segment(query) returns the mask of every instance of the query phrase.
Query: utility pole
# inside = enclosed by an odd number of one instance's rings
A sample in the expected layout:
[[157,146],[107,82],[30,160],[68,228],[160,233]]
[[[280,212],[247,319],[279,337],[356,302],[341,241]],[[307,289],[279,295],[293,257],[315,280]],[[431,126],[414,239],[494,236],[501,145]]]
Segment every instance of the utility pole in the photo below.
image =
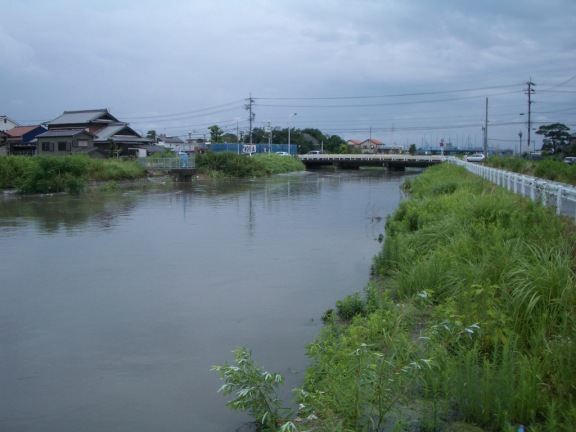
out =
[[271,123],[269,120],[267,123],[267,130],[269,135],[268,139],[269,149],[269,153],[271,153],[272,147],[272,132]]
[[528,153],[530,153],[530,149],[531,129],[531,105],[532,101],[531,99],[531,95],[535,93],[535,91],[532,87],[536,85],[536,84],[531,81],[531,79],[525,84],[527,85],[527,89],[525,93],[526,94],[528,95],[528,111],[527,134],[527,149]]
[[252,105],[253,105],[255,101],[254,100],[251,96],[251,93],[250,96],[247,100],[248,100],[248,102],[245,106],[245,110],[249,111],[249,141],[250,145],[252,145],[253,139],[252,131],[253,127],[253,122],[255,117],[255,113],[253,113],[252,109]]
[[237,153],[240,154],[240,140],[239,127],[239,123],[237,119],[237,129],[236,127],[237,133]]
[[484,154],[487,158],[488,154],[488,97],[486,97],[485,116],[484,137],[484,146],[483,144],[484,150]]

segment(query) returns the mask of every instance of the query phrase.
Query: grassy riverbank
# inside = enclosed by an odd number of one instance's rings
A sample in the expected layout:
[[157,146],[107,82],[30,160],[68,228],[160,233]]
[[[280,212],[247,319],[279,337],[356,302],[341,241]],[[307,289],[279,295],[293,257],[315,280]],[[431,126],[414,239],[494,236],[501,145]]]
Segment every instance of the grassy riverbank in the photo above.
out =
[[[405,186],[410,196],[386,222],[387,235],[381,252],[373,261],[373,280],[362,293],[338,302],[335,311],[326,313],[326,324],[317,340],[307,348],[313,362],[299,396],[306,409],[324,420],[316,430],[335,431],[364,430],[465,430],[463,424],[453,429],[456,421],[477,425],[489,431],[516,431],[520,423],[532,431],[572,431],[576,421],[576,302],[575,279],[576,237],[573,223],[559,218],[546,209],[480,180],[459,167],[445,164],[429,170]],[[382,429],[393,424],[395,428]]]
[[113,159],[101,160],[92,159],[84,155],[74,155],[65,157],[40,157],[6,156],[0,157],[0,189],[15,189],[22,193],[52,193],[63,192],[78,193],[82,191],[88,183],[92,182],[132,180],[145,177],[146,172],[137,161],[126,161]]
[[575,289],[576,233],[573,221],[561,218],[544,208],[482,180],[456,165],[446,164],[430,168],[404,186],[409,196],[386,221],[386,236],[381,252],[374,258],[371,281],[362,291],[340,301],[323,316],[324,325],[317,339],[306,348],[311,361],[302,388],[295,390],[300,412],[284,421],[272,392],[281,378],[257,368],[245,350],[236,350],[236,366],[218,366],[214,368],[226,382],[221,391],[237,396],[228,404],[234,409],[249,410],[264,430],[336,432],[367,431],[443,431],[456,432],[503,431],[516,432],[522,424],[531,432],[570,432],[576,424],[576,293]]
[[301,171],[305,170],[304,164],[296,158],[292,157],[287,157],[274,154],[255,154],[251,156],[245,156],[230,152],[222,152],[218,153],[207,153],[196,156],[196,165],[199,171],[209,177],[235,177],[239,178],[248,177],[263,177],[276,174],[290,172]]
[[[63,157],[49,157],[0,156],[0,189],[14,189],[22,193],[56,193],[60,192],[79,193],[89,184],[107,182],[114,184],[118,182],[145,178],[148,174],[137,161],[112,159],[100,160],[92,159],[84,155],[74,155]],[[255,155],[248,157],[232,153],[207,153],[196,157],[196,166],[199,173],[211,178],[226,177],[261,177],[284,172],[300,171],[306,169],[298,159],[271,154]]]

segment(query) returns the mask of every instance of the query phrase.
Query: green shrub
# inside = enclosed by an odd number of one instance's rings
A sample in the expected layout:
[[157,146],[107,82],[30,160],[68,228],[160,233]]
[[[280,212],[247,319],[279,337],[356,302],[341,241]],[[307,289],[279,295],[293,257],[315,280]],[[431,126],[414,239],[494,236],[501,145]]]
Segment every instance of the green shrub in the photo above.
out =
[[296,429],[292,421],[285,422],[283,414],[291,410],[281,407],[281,402],[276,395],[276,389],[285,381],[280,374],[265,371],[253,361],[250,351],[245,348],[239,348],[234,351],[235,357],[235,365],[212,366],[212,370],[218,373],[225,383],[221,387],[219,391],[226,395],[234,394],[235,398],[226,404],[234,410],[247,411],[254,418],[257,429],[263,431],[292,431]]
[[241,155],[231,152],[218,152],[198,155],[196,159],[196,167],[206,173],[213,172],[217,172],[230,177],[260,177],[284,172],[297,171],[302,171],[305,167],[301,162],[295,158],[289,157],[284,157],[274,154],[257,154],[250,156]]
[[108,160],[94,160],[85,155],[73,155],[64,157],[44,156],[36,157],[14,156],[0,157],[0,189],[15,188],[24,193],[52,193],[61,192],[80,193],[84,188],[86,181],[91,180],[123,180],[139,178],[145,176],[146,172],[137,161],[125,161],[112,159]]
[[358,315],[362,316],[366,314],[366,309],[365,304],[358,292],[352,295],[348,295],[344,300],[338,300],[336,303],[337,313],[339,317],[345,320],[349,320]]
[[15,156],[0,156],[0,189],[19,189],[24,181],[35,167],[36,163],[34,158]]

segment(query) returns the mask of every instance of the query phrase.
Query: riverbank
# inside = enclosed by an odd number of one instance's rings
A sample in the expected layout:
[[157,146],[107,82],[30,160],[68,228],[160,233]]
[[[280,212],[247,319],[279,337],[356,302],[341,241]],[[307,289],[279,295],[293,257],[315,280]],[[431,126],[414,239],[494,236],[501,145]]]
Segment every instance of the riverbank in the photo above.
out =
[[[119,183],[138,182],[151,176],[138,161],[113,159],[99,160],[91,159],[85,155],[74,155],[63,157],[42,157],[0,156],[0,190],[14,190],[19,193],[32,194],[41,194],[67,192],[77,194],[88,188],[115,189]],[[257,154],[249,157],[228,152],[221,153],[208,153],[200,155],[195,159],[199,178],[230,178],[263,177],[280,173],[302,171],[305,167],[297,158],[285,157],[274,154]]]
[[574,264],[576,260],[576,232],[572,221],[559,217],[542,207],[481,180],[460,167],[446,164],[429,169],[413,181],[408,181],[403,185],[409,196],[386,222],[386,237],[381,251],[373,260],[372,278],[363,291],[341,300],[323,316],[324,325],[316,340],[306,348],[312,362],[301,388],[295,390],[300,406],[298,418],[302,423],[286,423],[283,430],[348,431],[517,431],[522,424],[529,431],[570,432],[576,422],[576,348],[576,298]]

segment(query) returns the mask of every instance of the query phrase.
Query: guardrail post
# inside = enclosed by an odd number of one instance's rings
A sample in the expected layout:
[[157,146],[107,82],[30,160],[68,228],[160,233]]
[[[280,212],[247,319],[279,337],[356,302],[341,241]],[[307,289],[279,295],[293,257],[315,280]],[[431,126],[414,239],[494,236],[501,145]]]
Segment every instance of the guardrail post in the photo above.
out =
[[559,186],[557,187],[556,196],[556,214],[559,215],[561,214],[562,210],[562,197],[564,189],[563,187]]

